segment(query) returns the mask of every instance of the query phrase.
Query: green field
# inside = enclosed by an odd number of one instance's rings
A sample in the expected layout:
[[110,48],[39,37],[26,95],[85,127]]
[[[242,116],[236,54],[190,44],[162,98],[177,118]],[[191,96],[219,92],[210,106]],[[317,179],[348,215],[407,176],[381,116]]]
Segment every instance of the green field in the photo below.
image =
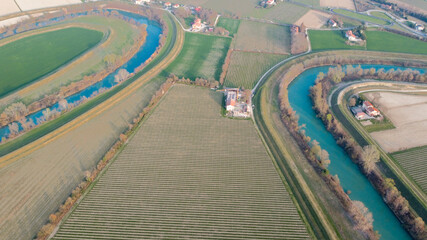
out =
[[427,171],[427,146],[422,146],[424,147],[419,147],[406,150],[399,152],[392,153],[391,155],[402,167],[415,181],[422,189],[425,192],[427,192],[427,179],[425,174]]
[[141,126],[120,154],[96,182],[92,189],[83,199],[61,226],[54,239],[60,239],[95,238],[115,239],[122,238],[149,239],[157,238],[168,239],[192,238],[197,239],[273,238],[288,239],[308,239],[309,235],[304,224],[251,121],[239,121],[222,117],[220,112],[223,95],[200,87],[176,85],[169,92],[150,116]]
[[376,11],[372,11],[371,13],[370,11],[370,15],[384,19],[389,21],[393,21],[393,19],[388,16],[388,15],[383,12]]
[[227,18],[221,17],[220,17],[216,26],[219,27],[221,27],[229,31],[230,35],[230,36],[234,36],[237,32],[240,24],[240,20]]
[[248,51],[270,53],[286,54],[290,53],[290,46],[291,42],[290,31],[289,27],[272,24],[256,22],[252,21],[242,21],[239,28],[236,41],[235,50]]
[[367,46],[368,50],[377,51],[397,52],[419,54],[427,54],[427,43],[422,41],[400,35],[388,32],[376,31],[367,31]]
[[[232,15],[242,17],[251,17],[263,19],[271,20],[275,21],[279,23],[286,23],[290,24],[296,21],[305,14],[308,10],[307,8],[294,4],[287,2],[280,2],[279,0],[276,6],[269,8],[260,8],[258,7],[260,0],[188,0],[177,0],[173,2],[184,4],[189,4],[195,6],[201,6],[205,8],[209,8],[214,10],[224,15]],[[311,3],[316,4],[317,0],[300,0],[301,2],[306,3]]]
[[346,41],[341,31],[327,31],[313,30],[309,30],[309,36],[311,44],[311,46],[313,51],[320,50],[343,49],[359,49],[363,50],[364,48],[365,47],[359,46],[352,46],[348,45],[345,43]]
[[198,77],[199,77],[211,80],[213,79],[218,80],[222,70],[222,66],[231,42],[231,38],[205,35],[187,32],[185,35],[185,42],[183,48],[178,56],[171,65],[167,68],[166,72],[175,74],[180,77],[185,77],[193,80]]
[[342,9],[334,9],[333,11],[340,14],[350,17],[358,19],[362,21],[365,21],[381,25],[388,25],[389,23],[386,19],[382,18],[383,19],[380,19],[363,14],[358,13]]
[[266,54],[260,53],[254,53],[234,51],[231,56],[231,62],[227,72],[226,79],[224,85],[227,87],[243,87],[246,89],[252,89],[261,76],[269,69],[281,60],[282,60],[288,57],[287,55]]
[[18,40],[0,47],[0,83],[1,87],[0,92],[0,96],[7,94],[53,71],[81,54],[101,41],[103,34],[102,32],[81,28],[73,27],[31,36]]

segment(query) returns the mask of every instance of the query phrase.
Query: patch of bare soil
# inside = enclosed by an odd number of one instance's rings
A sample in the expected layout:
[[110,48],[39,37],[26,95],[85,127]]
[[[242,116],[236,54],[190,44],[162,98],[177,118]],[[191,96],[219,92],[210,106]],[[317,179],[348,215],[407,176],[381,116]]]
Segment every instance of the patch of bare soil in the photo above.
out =
[[313,10],[308,11],[308,12],[295,22],[296,25],[301,25],[303,22],[306,27],[314,29],[319,28],[326,24],[331,15],[326,13]]
[[340,8],[344,8],[352,10],[355,10],[355,6],[353,0],[320,0],[320,6],[333,7]]
[[384,92],[373,92],[365,94],[366,97],[374,103],[393,123],[396,128],[372,133],[371,134],[376,141],[380,144],[382,148],[388,152],[393,152],[419,146],[427,145],[427,95],[413,95],[404,93]]

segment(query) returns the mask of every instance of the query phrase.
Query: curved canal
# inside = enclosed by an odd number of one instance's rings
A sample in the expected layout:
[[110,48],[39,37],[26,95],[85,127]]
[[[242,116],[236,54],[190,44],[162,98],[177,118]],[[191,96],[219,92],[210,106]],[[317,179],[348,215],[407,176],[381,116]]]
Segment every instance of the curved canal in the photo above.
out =
[[[327,130],[321,120],[316,117],[316,113],[312,108],[312,103],[308,94],[310,87],[314,85],[317,75],[321,72],[327,73],[330,66],[314,68],[307,70],[298,76],[288,87],[289,101],[291,106],[299,116],[299,125],[305,124],[306,135],[319,142],[319,145],[328,152],[331,162],[328,168],[332,175],[338,175],[342,186],[345,191],[350,190],[351,194],[349,195],[351,199],[361,201],[369,210],[373,215],[374,223],[373,221],[374,230],[378,231],[382,239],[392,240],[393,239],[399,240],[412,239],[401,225],[399,221],[385,203],[382,198],[367,179],[360,171],[357,165],[353,163],[344,150],[337,144],[333,137]],[[360,65],[364,69],[374,68],[377,70],[382,68],[386,71],[392,69],[406,70],[403,68],[394,66],[376,65]],[[424,73],[425,69],[413,69]]]
[[[115,77],[120,70],[123,69],[130,73],[135,73],[135,69],[151,57],[159,45],[160,37],[162,33],[162,28],[158,23],[140,15],[123,11],[118,11],[119,13],[128,18],[134,19],[138,23],[147,25],[146,31],[148,32],[144,43],[132,58],[114,72],[110,74],[100,81],[75,94],[64,99],[68,102],[65,105],[57,103],[50,107],[48,109],[43,109],[27,116],[26,120],[31,122],[36,126],[45,122],[46,110],[57,112],[61,112],[66,110],[66,105],[77,106],[86,99],[93,97],[102,92],[108,91],[110,89],[119,84],[120,83],[115,82]],[[10,134],[9,126],[0,127],[0,140],[4,137],[8,137]],[[19,131],[22,131],[23,129],[20,123],[16,122],[19,127]],[[82,13],[78,15],[86,15]],[[58,21],[55,19],[51,21]]]

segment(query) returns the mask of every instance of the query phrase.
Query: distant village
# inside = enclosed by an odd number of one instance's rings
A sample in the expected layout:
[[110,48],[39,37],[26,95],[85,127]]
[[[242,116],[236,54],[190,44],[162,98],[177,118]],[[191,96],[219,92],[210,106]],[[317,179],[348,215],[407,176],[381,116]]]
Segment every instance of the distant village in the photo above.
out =
[[223,89],[225,96],[225,100],[226,116],[231,117],[245,118],[249,118],[253,115],[252,114],[251,91],[249,90],[242,91],[241,89],[237,88],[228,88],[224,90]]

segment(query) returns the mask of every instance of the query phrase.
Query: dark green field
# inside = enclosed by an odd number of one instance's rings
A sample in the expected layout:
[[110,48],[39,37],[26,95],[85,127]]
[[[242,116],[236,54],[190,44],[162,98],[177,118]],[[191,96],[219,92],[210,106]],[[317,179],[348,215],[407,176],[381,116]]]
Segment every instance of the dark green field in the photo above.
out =
[[18,40],[0,47],[0,97],[23,86],[53,71],[84,52],[98,43],[104,37],[102,32],[86,29],[73,27],[31,36]]
[[240,20],[232,19],[228,18],[220,17],[217,24],[217,27],[221,27],[229,31],[230,35],[230,36],[234,36],[237,32],[240,24]]
[[231,42],[231,38],[225,37],[221,37],[190,33],[185,33],[185,43],[179,55],[166,70],[168,73],[172,73],[180,77],[185,77],[193,80],[198,77],[199,77],[211,80],[213,79],[218,80],[222,70],[222,66],[230,44]]
[[309,30],[309,35],[312,48],[313,51],[320,50],[343,49],[364,49],[364,47],[360,46],[350,46],[345,43],[345,39],[342,34],[341,31],[327,31],[313,30]]
[[388,32],[376,31],[367,31],[367,40],[368,38],[367,46],[368,50],[377,51],[397,52],[419,54],[427,54],[427,43],[422,41],[400,35]]

